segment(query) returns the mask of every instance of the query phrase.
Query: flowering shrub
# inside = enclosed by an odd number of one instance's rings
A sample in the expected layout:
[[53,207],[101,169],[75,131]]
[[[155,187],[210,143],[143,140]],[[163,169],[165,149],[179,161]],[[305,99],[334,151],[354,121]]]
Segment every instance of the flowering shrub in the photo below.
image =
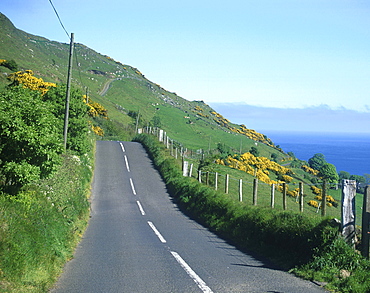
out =
[[100,136],[104,136],[104,132],[102,128],[101,127],[92,125],[92,129],[96,135]]
[[38,91],[43,95],[52,87],[56,87],[55,83],[48,82],[44,82],[42,78],[38,78],[32,75],[34,74],[32,70],[27,70],[25,71],[18,71],[11,74],[8,77],[9,80],[12,81],[12,85],[23,85],[24,88],[28,88],[29,89]]
[[285,174],[293,172],[288,168],[284,167],[273,161],[272,161],[265,157],[257,157],[249,152],[243,154],[238,158],[230,156],[226,159],[217,159],[215,163],[227,166],[244,171],[245,172],[258,178],[259,180],[268,184],[277,184],[278,182],[269,178],[270,171],[274,172],[275,174],[286,175],[286,180],[290,180],[289,183],[293,178]]
[[317,195],[322,196],[322,190],[319,188],[315,186],[311,186],[311,189],[313,193]]
[[88,115],[92,117],[98,117],[98,116],[108,119],[107,110],[100,104],[91,100],[91,98],[86,96],[87,95],[83,95],[83,100],[89,107]]
[[306,165],[303,165],[301,168],[306,172],[316,176],[318,175],[319,171],[312,168]]
[[314,200],[311,200],[307,203],[311,206],[317,208],[319,207],[319,203],[318,202]]
[[[329,206],[332,206],[332,203],[335,203],[336,201],[332,196],[328,195],[326,196],[326,200]],[[318,195],[314,198],[320,201],[322,201],[322,196],[320,195]]]
[[[99,116],[105,119],[108,119],[107,110],[100,104],[96,102],[92,101],[93,100],[89,97],[85,95],[83,95],[83,102],[89,107],[88,114],[91,117],[99,117]],[[89,122],[94,133],[99,136],[104,136],[104,130],[99,126],[94,126],[92,122],[90,120]]]
[[297,188],[291,191],[287,191],[287,195],[291,196],[292,197],[297,197],[299,194],[299,188]]
[[203,110],[200,106],[196,106],[195,105],[194,110],[199,112],[203,112]]
[[284,181],[288,183],[292,181],[294,179],[292,177],[287,175],[283,175],[282,178]]

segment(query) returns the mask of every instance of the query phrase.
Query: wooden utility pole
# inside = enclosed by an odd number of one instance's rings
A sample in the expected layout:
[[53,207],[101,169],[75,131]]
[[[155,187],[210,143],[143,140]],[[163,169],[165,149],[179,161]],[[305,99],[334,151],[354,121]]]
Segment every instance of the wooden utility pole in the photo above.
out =
[[66,151],[67,147],[67,136],[68,130],[69,110],[70,90],[71,81],[72,73],[73,50],[74,44],[74,33],[71,33],[70,45],[69,58],[69,62],[67,80],[66,96],[65,101],[65,111],[64,130],[64,148]]
[[[136,121],[135,132],[135,136],[137,134],[138,130],[138,126],[140,113],[140,109],[137,114]],[[161,141],[160,138],[159,140]]]

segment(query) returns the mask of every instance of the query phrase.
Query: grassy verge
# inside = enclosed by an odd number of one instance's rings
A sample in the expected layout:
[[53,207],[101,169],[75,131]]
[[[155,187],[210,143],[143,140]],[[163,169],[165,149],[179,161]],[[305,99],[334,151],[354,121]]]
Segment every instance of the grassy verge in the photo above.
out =
[[152,137],[147,135],[139,135],[135,139],[144,145],[164,180],[170,193],[185,212],[204,225],[208,227],[240,248],[254,251],[272,260],[276,263],[301,277],[326,283],[326,288],[340,292],[370,292],[369,274],[370,262],[362,257],[338,236],[338,228],[331,224],[330,218],[320,218],[298,213],[291,211],[279,211],[268,208],[255,207],[239,203],[223,193],[201,184],[193,178],[182,176],[180,163],[168,154],[167,150]]
[[0,292],[46,292],[53,284],[60,273],[65,262],[72,257],[73,250],[86,227],[89,215],[89,206],[88,199],[90,182],[92,177],[92,155],[79,157],[70,155],[63,156],[63,163],[51,178],[26,187],[16,196],[11,196],[4,194],[0,194]]

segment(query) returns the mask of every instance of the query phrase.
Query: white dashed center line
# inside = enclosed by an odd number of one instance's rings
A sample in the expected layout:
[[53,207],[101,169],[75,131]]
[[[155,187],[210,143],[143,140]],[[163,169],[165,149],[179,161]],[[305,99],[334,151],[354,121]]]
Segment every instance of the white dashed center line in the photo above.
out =
[[162,243],[166,243],[166,240],[164,238],[157,229],[152,222],[148,221],[149,226],[150,226],[159,239]]

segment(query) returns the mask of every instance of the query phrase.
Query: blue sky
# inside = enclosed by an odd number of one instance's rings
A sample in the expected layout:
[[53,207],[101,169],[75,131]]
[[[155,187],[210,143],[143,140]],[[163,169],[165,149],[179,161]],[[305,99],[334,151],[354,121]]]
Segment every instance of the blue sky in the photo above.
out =
[[[149,79],[189,100],[203,100],[210,105],[229,104],[229,114],[219,111],[231,120],[258,129],[254,124],[262,123],[264,112],[256,110],[256,106],[270,113],[289,113],[295,117],[299,113],[304,119],[284,117],[269,127],[293,127],[296,121],[305,120],[307,130],[333,129],[333,120],[323,118],[322,112],[313,110],[325,109],[335,116],[340,130],[345,125],[351,124],[356,131],[370,133],[370,2],[366,0],[314,0],[310,1],[302,0],[263,0],[257,1],[241,0],[217,1],[201,0],[173,1],[159,0],[155,1],[143,0],[130,1],[120,0],[52,0],[68,32],[75,34],[75,41],[86,45],[121,62],[138,68]],[[48,0],[1,0],[0,9],[19,29],[54,40],[68,43],[68,37],[61,27]],[[245,112],[247,106],[255,110],[254,121],[250,121]],[[308,122],[320,118],[321,126]]]

